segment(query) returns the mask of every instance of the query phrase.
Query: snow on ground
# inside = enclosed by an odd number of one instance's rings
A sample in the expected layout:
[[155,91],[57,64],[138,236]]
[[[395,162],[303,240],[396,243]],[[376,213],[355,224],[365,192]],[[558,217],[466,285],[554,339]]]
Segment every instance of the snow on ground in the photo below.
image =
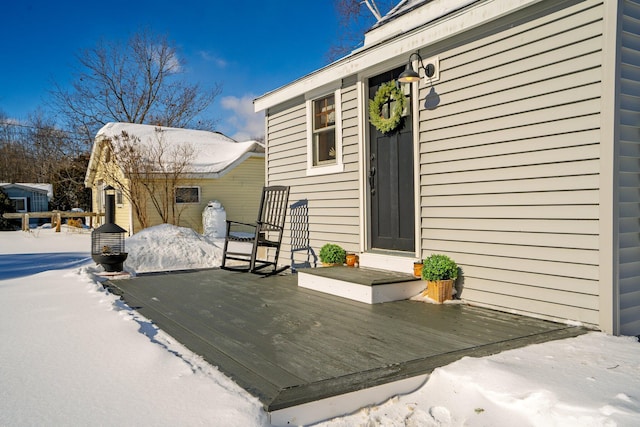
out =
[[392,400],[373,409],[324,424],[328,426],[345,426],[364,425],[373,419],[375,425],[388,426],[559,426],[640,426],[640,345],[635,337],[614,337],[595,332],[579,337],[530,346],[483,358],[464,358],[445,367],[436,369],[422,388],[415,392]]
[[[0,232],[0,391],[0,426],[50,425],[269,426],[268,418],[258,401],[219,372],[98,285],[95,273],[101,270],[90,259],[90,233],[64,228],[60,234],[43,228],[29,232]],[[614,337],[595,332],[583,336],[526,347],[483,358],[466,358],[436,370],[418,391],[320,424],[329,427],[378,426],[640,426],[640,345],[634,337]],[[212,267],[219,264],[220,242],[207,240],[189,230],[160,225],[127,239],[129,258],[124,266],[132,272]],[[27,258],[27,254],[60,254],[51,262],[44,256]]]
[[[217,370],[176,342],[99,286],[91,273],[98,270],[90,259],[84,267],[43,273],[0,281],[0,335],[3,341],[0,352],[0,426],[51,425],[119,425],[190,426],[194,425],[263,426],[270,425],[260,403]],[[5,254],[15,251],[14,259],[19,260],[23,253],[45,251],[83,251],[90,257],[90,233],[67,230],[58,233],[42,230],[31,233],[0,232],[0,252]],[[155,250],[159,260],[167,256],[167,250]],[[176,233],[168,233],[166,238],[177,239]],[[177,249],[182,245],[169,245]]]

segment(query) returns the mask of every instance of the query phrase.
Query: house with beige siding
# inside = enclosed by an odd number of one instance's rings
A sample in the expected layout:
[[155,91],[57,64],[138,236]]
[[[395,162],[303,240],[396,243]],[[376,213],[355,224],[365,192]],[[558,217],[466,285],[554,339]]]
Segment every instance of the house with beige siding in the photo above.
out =
[[[171,179],[174,188],[168,189],[176,207],[169,221],[175,216],[177,225],[203,232],[202,214],[209,201],[219,201],[228,217],[241,222],[253,222],[256,218],[265,177],[264,146],[256,141],[237,142],[221,133],[215,132],[125,123],[108,123],[96,135],[84,184],[92,190],[93,211],[104,212],[104,190],[108,185],[116,189],[116,223],[133,235],[143,228],[134,213],[128,188],[131,184],[122,174],[122,165],[118,164],[117,145],[127,141],[134,146],[157,147],[159,143],[163,149],[152,151],[157,155],[161,150],[167,157],[161,163],[170,170],[171,157],[176,149],[189,151],[188,164],[177,180]],[[149,221],[147,226],[159,225],[164,221],[148,196],[143,204]],[[162,189],[164,176],[159,170],[156,188]],[[105,170],[111,168],[110,173]]]
[[[456,285],[460,298],[468,303],[558,321],[578,322],[610,333],[640,335],[640,0],[403,0],[366,34],[363,46],[331,64],[255,99],[255,110],[266,112],[266,183],[291,185],[291,200],[308,199],[311,246],[317,250],[328,241],[360,254],[360,265],[410,272],[412,262],[434,253],[445,253],[457,261],[463,272]],[[421,73],[418,82],[397,85],[407,99],[399,124],[386,134],[370,123],[369,103],[383,84],[396,80],[408,65]],[[395,97],[377,106],[384,120],[393,116]]]

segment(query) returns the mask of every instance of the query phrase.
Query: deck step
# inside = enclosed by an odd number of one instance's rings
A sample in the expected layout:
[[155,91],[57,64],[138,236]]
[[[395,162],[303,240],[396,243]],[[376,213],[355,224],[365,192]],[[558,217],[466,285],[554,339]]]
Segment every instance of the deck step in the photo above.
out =
[[298,286],[309,289],[369,304],[373,304],[408,299],[424,290],[425,286],[423,281],[410,274],[377,269],[360,267],[335,266],[331,267],[298,269]]

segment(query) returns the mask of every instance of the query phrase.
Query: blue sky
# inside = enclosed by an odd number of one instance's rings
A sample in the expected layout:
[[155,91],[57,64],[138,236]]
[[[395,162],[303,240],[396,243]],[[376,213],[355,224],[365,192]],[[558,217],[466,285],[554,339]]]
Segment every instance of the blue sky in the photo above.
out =
[[325,65],[327,50],[338,34],[338,21],[332,0],[282,0],[278,1],[236,0],[224,1],[112,0],[107,2],[51,0],[10,0],[3,4],[0,17],[0,111],[11,118],[21,120],[42,105],[53,80],[64,85],[71,81],[71,69],[76,64],[75,56],[81,49],[93,47],[100,38],[125,41],[129,35],[147,26],[154,32],[168,35],[186,60],[186,79],[206,86],[221,82],[224,90],[213,105],[213,115],[218,121],[218,130],[232,137],[247,138],[263,131],[263,117],[252,113],[251,99],[277,88]]

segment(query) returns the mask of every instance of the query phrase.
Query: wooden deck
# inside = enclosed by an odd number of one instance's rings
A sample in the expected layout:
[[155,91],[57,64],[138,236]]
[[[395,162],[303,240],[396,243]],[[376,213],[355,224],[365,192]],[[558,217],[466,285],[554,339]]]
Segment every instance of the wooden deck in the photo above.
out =
[[530,344],[579,335],[587,331],[581,328],[459,304],[438,305],[406,300],[370,305],[298,287],[296,275],[290,274],[263,278],[259,276],[216,269],[212,270],[145,275],[128,280],[110,281],[107,285],[122,296],[125,302],[194,352],[218,368],[262,402],[266,410],[271,412],[425,374],[465,356],[483,356]]

